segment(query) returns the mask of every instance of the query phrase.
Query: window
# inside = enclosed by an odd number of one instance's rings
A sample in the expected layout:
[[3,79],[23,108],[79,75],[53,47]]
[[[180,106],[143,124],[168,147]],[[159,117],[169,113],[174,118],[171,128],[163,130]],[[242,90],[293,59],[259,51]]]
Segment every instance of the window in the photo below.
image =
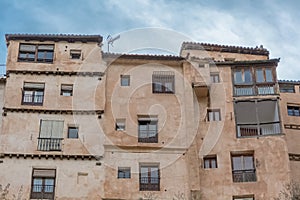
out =
[[164,71],[154,71],[152,77],[152,89],[153,93],[174,93],[175,91],[175,76],[174,72]]
[[235,102],[234,107],[237,129],[237,137],[248,137],[268,135],[275,135],[281,133],[281,125],[279,117],[279,113],[278,104],[277,100],[265,99],[266,100],[261,100],[243,101]]
[[270,68],[262,68],[260,69],[256,69],[256,82],[260,83],[265,82],[273,82],[273,80],[272,69]]
[[235,84],[252,84],[252,74],[250,69],[237,69],[236,71],[235,69],[234,76],[234,80]]
[[140,175],[139,173],[140,179],[140,191],[159,191],[160,189],[160,177],[159,166],[154,164],[155,165],[140,165]]
[[221,118],[220,109],[208,109],[207,112],[207,120],[210,121],[221,121]]
[[53,62],[54,49],[54,45],[46,44],[20,44],[19,51],[18,61],[38,62]]
[[81,50],[72,50],[71,48],[70,53],[70,58],[73,59],[80,59],[81,57]]
[[61,90],[60,94],[63,96],[72,96],[73,94],[73,85],[71,84],[62,84],[61,86]]
[[68,129],[68,138],[74,138],[74,139],[78,138],[78,136],[79,128],[75,126],[69,126]]
[[290,116],[300,116],[300,107],[292,106],[287,106],[288,114]]
[[130,75],[121,75],[121,86],[130,86]]
[[125,131],[125,127],[126,121],[125,119],[117,119],[116,121],[116,125],[115,130],[120,131]]
[[63,131],[64,123],[63,121],[49,120],[41,120],[40,123],[40,131],[38,141],[38,150],[43,151],[61,151],[62,144],[61,143],[61,142],[63,138]]
[[211,83],[219,83],[220,82],[219,75],[218,73],[211,73],[210,76]]
[[280,92],[283,93],[295,93],[294,85],[292,84],[281,84],[279,85],[280,89]]
[[275,94],[276,90],[275,89],[275,77],[273,74],[273,69],[269,67],[267,68],[262,68],[247,67],[243,68],[240,68],[234,69],[233,75],[234,83],[234,95],[236,96],[259,95],[266,95]]
[[121,179],[130,179],[131,177],[131,171],[130,167],[118,167],[118,178]]
[[54,169],[33,169],[32,178],[32,183],[31,190],[30,199],[54,199],[55,183],[56,174],[56,170]]
[[158,121],[157,118],[143,117],[145,118],[139,118],[138,121],[138,142],[151,143],[157,143],[158,141],[157,124]]
[[253,154],[241,154],[237,155],[231,155],[232,165],[233,182],[255,182],[256,180],[256,174],[254,164],[254,158]]
[[210,156],[206,156],[203,158],[204,162],[204,168],[217,168],[217,156],[215,155],[208,155]]
[[254,195],[248,195],[244,196],[237,196],[233,197],[233,200],[254,200]]
[[22,105],[43,105],[44,94],[44,90],[45,84],[43,83],[37,83],[25,82],[23,86],[23,92],[22,90],[23,95],[22,100]]

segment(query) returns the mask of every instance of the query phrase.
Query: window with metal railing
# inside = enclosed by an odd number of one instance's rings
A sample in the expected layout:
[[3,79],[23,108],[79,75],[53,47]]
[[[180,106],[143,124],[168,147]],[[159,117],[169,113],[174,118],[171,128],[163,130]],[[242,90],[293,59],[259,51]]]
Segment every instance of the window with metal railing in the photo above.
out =
[[46,84],[42,83],[24,82],[22,94],[22,105],[36,105],[41,106],[43,105],[44,95],[44,91],[45,85]]
[[254,158],[253,154],[247,153],[245,154],[236,154],[238,155],[233,154],[231,155],[232,165],[232,172],[233,182],[255,182],[256,180],[256,172],[254,164]]
[[140,181],[140,188],[139,186],[140,191],[160,191],[160,175],[159,166],[156,164],[150,165],[152,164],[149,164],[145,165],[140,165],[140,172],[139,177]]
[[40,132],[38,140],[38,145],[37,149],[40,151],[60,151],[62,150],[63,130],[64,123],[63,121],[51,120],[41,120],[40,123]]
[[244,67],[242,68],[240,67],[233,70],[234,90],[234,96],[245,96],[266,95],[270,95],[275,94],[277,93],[276,89],[275,76],[273,71],[275,70],[270,67],[263,67],[259,68],[249,67]]
[[55,190],[55,186],[56,170],[54,169],[33,169],[32,178],[32,183],[31,188],[30,199],[54,199]]
[[152,92],[155,93],[175,93],[175,73],[171,71],[154,71],[152,77]]
[[158,132],[157,125],[158,119],[156,118],[147,117],[143,117],[138,119],[138,142],[147,143],[158,143]]
[[272,135],[281,134],[281,123],[279,117],[278,104],[277,100],[273,100],[269,99],[270,100],[259,100],[243,101],[239,101],[235,102],[234,106],[236,122],[237,132],[237,137],[241,138],[242,137],[248,137],[268,135]]

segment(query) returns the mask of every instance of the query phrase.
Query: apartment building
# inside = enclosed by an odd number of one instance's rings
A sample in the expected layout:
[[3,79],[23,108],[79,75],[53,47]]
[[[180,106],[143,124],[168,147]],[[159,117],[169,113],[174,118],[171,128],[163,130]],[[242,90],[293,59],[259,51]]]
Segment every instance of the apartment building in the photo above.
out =
[[179,56],[123,54],[105,53],[101,51],[102,39],[101,35],[50,35],[28,34],[7,34],[6,38],[8,50],[7,61],[7,77],[3,84],[5,85],[0,143],[0,185],[10,184],[7,197],[12,199],[17,196],[21,199],[94,199],[117,200],[133,199],[174,200],[200,199],[241,200],[262,200],[275,198],[292,177],[294,181],[300,180],[297,162],[300,158],[297,145],[297,136],[299,109],[297,101],[299,90],[298,82],[278,82],[276,68],[280,59],[270,59],[268,50],[262,47],[251,48],[187,42],[183,43]]

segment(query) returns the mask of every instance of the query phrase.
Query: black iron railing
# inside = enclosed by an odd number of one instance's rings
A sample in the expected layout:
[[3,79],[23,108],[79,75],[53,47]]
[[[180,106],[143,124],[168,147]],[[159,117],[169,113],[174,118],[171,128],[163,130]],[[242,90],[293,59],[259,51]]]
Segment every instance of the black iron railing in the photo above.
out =
[[160,189],[160,178],[156,177],[141,177],[140,180],[140,191],[159,191]]
[[32,185],[32,188],[30,198],[33,199],[54,199],[54,185]]
[[147,143],[158,143],[158,135],[156,130],[154,131],[147,130],[145,131],[139,130],[139,133],[138,142]]
[[61,151],[62,149],[62,138],[38,138],[38,150],[43,151]]
[[256,174],[255,169],[250,169],[248,170],[235,170],[231,173],[233,173],[233,182],[255,182],[256,180]]
[[43,103],[43,99],[44,95],[24,94],[23,95],[22,104],[35,105],[42,105]]

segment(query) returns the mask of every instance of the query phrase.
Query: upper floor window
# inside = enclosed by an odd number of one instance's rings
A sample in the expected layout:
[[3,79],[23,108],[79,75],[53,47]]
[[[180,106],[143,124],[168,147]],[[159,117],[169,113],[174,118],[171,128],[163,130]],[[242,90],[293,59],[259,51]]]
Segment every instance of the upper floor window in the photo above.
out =
[[140,165],[140,191],[159,191],[160,189],[160,177],[159,166],[156,164],[147,164],[143,165]]
[[174,93],[175,91],[175,73],[170,71],[154,71],[152,77],[152,89],[153,93]]
[[71,84],[62,84],[61,86],[61,90],[60,94],[63,96],[73,96],[73,85]]
[[54,169],[33,169],[32,178],[31,191],[30,195],[30,199],[54,199],[55,183],[56,174],[56,170]]
[[73,59],[80,59],[81,57],[81,50],[76,50],[72,49],[74,50],[71,49],[70,52],[70,58]]
[[300,116],[300,107],[294,106],[287,106],[288,114],[290,116]]
[[72,125],[73,126],[69,126],[68,129],[68,138],[73,138],[74,139],[78,138],[79,128],[80,127],[76,126]]
[[208,109],[207,112],[207,120],[210,121],[221,121],[221,116],[220,109]]
[[116,123],[115,130],[120,131],[125,131],[126,124],[126,120],[124,119],[116,119]]
[[219,74],[217,73],[211,73],[210,76],[211,83],[219,83],[220,81]]
[[241,196],[235,196],[234,195],[233,200],[254,200],[254,195],[248,195],[244,196],[245,195]]
[[295,89],[293,84],[279,84],[280,92],[283,93],[295,93]]
[[259,68],[255,69],[254,67],[245,67],[243,68],[238,68],[234,69],[233,75],[234,83],[234,95],[237,96],[266,95],[275,94],[276,89],[275,88],[275,76],[273,73],[273,69],[269,67],[263,68]]
[[204,168],[217,168],[217,156],[215,155],[208,155],[210,156],[206,156],[203,158],[204,164]]
[[130,86],[130,75],[121,75],[121,86]]
[[41,120],[40,123],[40,131],[38,141],[38,150],[43,151],[61,151],[62,149],[62,145],[63,133],[64,121],[52,120]]
[[281,125],[279,117],[278,103],[277,100],[265,100],[261,101],[257,100],[251,101],[239,101],[234,103],[234,108],[236,120],[237,132],[237,137],[247,137],[267,135],[273,135],[281,133]]
[[233,155],[231,156],[232,162],[232,168],[233,182],[255,182],[256,180],[256,173],[254,163],[254,158],[253,154],[249,153],[250,154],[246,153],[246,154]]
[[52,44],[20,44],[19,51],[18,61],[40,62],[53,62],[54,49],[54,45]]
[[44,94],[44,90],[45,84],[43,83],[39,83],[25,82],[23,86],[22,97],[22,104],[25,105],[43,105]]
[[158,135],[157,122],[158,122],[157,118],[144,117],[140,117],[138,120],[138,142],[151,143],[157,143],[158,141]]
[[118,167],[118,179],[130,179],[131,177],[131,171],[130,167]]

